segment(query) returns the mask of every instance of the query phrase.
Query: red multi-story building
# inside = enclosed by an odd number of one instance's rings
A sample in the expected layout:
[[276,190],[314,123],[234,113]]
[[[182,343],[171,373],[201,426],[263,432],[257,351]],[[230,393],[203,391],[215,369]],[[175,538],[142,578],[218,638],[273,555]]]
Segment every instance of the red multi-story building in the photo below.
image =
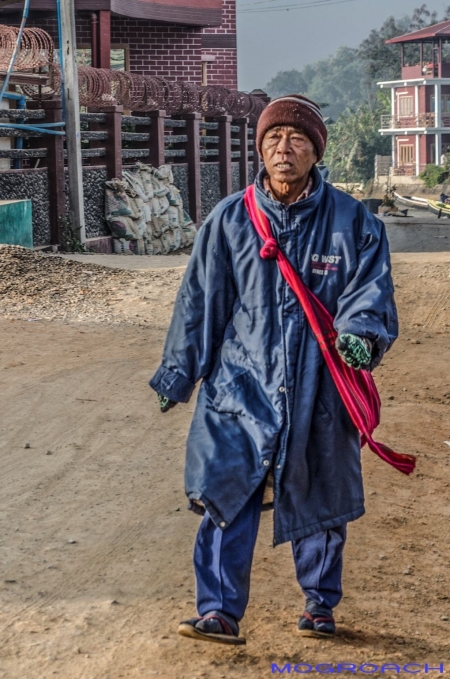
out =
[[391,114],[382,116],[380,134],[392,136],[392,154],[393,174],[415,176],[428,164],[442,165],[445,161],[444,155],[450,150],[450,21],[446,21],[387,41],[387,44],[399,44],[401,48],[402,75],[400,80],[377,83],[382,89],[391,89]]
[[[205,84],[220,85],[233,89],[237,87],[236,13],[235,0],[75,0],[77,24],[77,44],[84,64],[104,68],[114,65],[138,73]],[[49,32],[58,44],[55,0],[31,0],[28,26],[37,26]],[[0,23],[15,25],[20,21],[20,5],[15,4],[8,7],[3,6],[0,12]]]

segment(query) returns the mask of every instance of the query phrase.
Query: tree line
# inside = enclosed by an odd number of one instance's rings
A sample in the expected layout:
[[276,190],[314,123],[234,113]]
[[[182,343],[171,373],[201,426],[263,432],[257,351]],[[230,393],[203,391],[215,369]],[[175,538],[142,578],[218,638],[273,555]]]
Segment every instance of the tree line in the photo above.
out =
[[335,121],[329,128],[329,138],[325,160],[331,172],[331,181],[356,182],[366,182],[374,176],[374,158],[376,154],[391,155],[391,138],[379,135],[380,115],[390,113],[390,94],[379,90],[376,83],[385,80],[395,80],[401,78],[400,45],[386,45],[386,40],[450,19],[450,4],[441,16],[428,9],[425,3],[409,14],[397,19],[392,16],[388,17],[379,29],[373,29],[357,48],[340,47],[332,56],[304,66],[301,70],[280,71],[265,87],[271,98],[294,92],[303,94],[321,104],[324,109],[323,113]]

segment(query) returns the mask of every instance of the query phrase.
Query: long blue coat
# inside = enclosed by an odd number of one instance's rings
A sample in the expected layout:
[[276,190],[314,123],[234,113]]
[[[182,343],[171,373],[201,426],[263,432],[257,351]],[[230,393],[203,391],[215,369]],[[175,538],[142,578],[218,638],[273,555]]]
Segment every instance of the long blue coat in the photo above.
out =
[[[179,291],[160,366],[150,383],[153,389],[178,402],[188,402],[196,383],[202,379],[188,440],[185,479],[187,497],[202,501],[216,524],[225,531],[272,467],[274,474],[274,544],[296,539],[357,519],[365,512],[360,459],[360,438],[345,409],[297,299],[280,274],[276,260],[263,260],[259,254],[262,243],[249,219],[243,200],[243,191],[220,201],[196,235],[193,252]],[[367,337],[374,341],[373,369],[396,338],[398,327],[385,226],[354,198],[324,182],[314,167],[314,188],[308,199],[286,206],[270,198],[262,186],[263,170],[256,180],[257,201],[268,217],[280,246],[306,283],[335,318],[335,330]]]

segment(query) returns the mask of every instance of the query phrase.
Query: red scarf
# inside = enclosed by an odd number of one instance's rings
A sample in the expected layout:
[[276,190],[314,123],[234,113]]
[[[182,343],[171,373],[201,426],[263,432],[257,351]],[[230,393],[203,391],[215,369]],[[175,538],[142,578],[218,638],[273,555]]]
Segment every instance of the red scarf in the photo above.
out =
[[371,373],[364,370],[356,370],[346,364],[339,355],[335,346],[337,335],[331,315],[318,299],[303,282],[284,254],[278,247],[278,243],[273,237],[269,220],[265,214],[258,207],[255,194],[255,187],[252,185],[247,188],[244,198],[245,205],[255,229],[264,242],[259,254],[264,259],[276,259],[282,275],[296,294],[317,340],[335,384],[353,423],[361,435],[361,448],[367,443],[370,449],[389,464],[405,474],[410,474],[414,469],[416,460],[414,456],[397,453],[381,443],[375,442],[372,437],[375,428],[379,425],[381,401]]

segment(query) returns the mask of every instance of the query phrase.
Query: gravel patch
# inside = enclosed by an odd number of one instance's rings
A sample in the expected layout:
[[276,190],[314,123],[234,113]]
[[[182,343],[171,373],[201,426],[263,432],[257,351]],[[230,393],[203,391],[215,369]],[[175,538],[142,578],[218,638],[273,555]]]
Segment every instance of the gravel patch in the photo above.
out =
[[82,322],[136,325],[146,325],[152,322],[154,307],[161,303],[161,290],[172,301],[183,275],[183,269],[167,269],[159,271],[128,271],[77,261],[33,251],[19,246],[0,245],[0,312],[4,317],[28,320],[60,320],[70,322]]

